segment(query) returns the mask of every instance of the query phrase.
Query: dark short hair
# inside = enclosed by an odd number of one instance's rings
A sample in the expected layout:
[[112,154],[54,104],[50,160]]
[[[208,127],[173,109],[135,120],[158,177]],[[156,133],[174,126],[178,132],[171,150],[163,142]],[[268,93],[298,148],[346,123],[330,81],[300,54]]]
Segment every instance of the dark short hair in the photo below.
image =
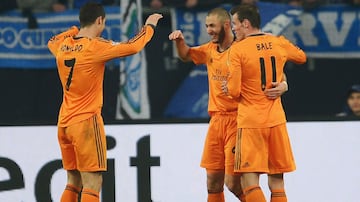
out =
[[349,89],[347,93],[347,97],[350,97],[351,94],[355,92],[360,93],[360,84],[356,84],[352,85]]
[[231,17],[228,11],[225,9],[221,7],[218,7],[213,9],[208,12],[207,16],[213,15],[217,15],[219,20],[220,18],[221,22],[224,22],[226,20],[231,20]]
[[233,7],[232,7],[230,11],[231,15],[237,14],[238,19],[241,23],[244,19],[250,20],[249,21],[254,28],[260,28],[261,19],[259,11],[256,5],[250,4],[240,4],[240,5]]
[[81,7],[79,16],[80,24],[81,27],[85,27],[93,24],[97,18],[101,16],[101,17],[105,18],[105,11],[102,5],[98,3],[94,2],[88,2]]

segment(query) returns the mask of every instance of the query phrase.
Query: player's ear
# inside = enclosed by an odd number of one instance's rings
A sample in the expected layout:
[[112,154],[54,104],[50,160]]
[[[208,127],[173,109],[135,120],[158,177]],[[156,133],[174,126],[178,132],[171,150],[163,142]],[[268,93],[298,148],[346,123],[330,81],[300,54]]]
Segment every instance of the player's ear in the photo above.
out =
[[224,22],[224,26],[231,26],[231,21],[229,20],[225,20]]
[[102,16],[100,16],[96,18],[95,22],[97,25],[101,25],[103,23],[103,19]]
[[249,28],[249,27],[251,24],[249,20],[248,19],[244,19],[243,22],[245,28]]

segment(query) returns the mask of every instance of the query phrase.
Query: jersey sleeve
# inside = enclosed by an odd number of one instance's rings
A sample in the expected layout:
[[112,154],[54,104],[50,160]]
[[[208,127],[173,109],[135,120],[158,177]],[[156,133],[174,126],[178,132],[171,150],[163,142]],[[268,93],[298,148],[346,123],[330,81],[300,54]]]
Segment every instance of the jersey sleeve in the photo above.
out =
[[72,26],[71,28],[66,31],[52,37],[48,42],[48,47],[51,53],[55,56],[59,46],[66,38],[74,36],[79,32],[78,28],[76,26]]
[[97,54],[98,59],[105,62],[115,58],[124,57],[135,54],[141,51],[145,46],[151,39],[154,33],[154,27],[150,25],[145,25],[138,34],[129,40],[125,42],[117,42],[100,38],[97,38],[97,42],[95,46],[92,47],[93,49]]
[[288,57],[287,59],[292,62],[299,64],[302,64],[306,62],[307,58],[305,52],[297,46],[292,43],[283,36],[279,36],[280,41],[281,39],[281,44],[283,48],[287,51],[288,55]]
[[232,97],[232,98],[236,100],[240,97],[242,77],[241,64],[241,52],[239,48],[238,42],[230,47],[228,59],[229,71],[229,77],[227,83],[227,87],[228,95]]
[[198,46],[192,47],[191,47],[189,51],[189,54],[192,60],[196,65],[205,64],[206,64],[207,56],[208,49],[210,48],[208,44],[209,43]]

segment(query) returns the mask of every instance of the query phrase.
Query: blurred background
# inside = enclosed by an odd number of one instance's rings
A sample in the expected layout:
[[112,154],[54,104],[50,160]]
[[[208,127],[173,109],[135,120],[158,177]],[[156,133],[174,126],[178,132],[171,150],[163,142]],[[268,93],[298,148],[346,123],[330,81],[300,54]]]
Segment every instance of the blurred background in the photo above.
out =
[[[185,33],[188,44],[192,46],[208,41],[204,23],[206,12],[211,8],[222,6],[227,8],[244,2],[240,1],[198,0],[193,1],[159,0],[128,1],[125,6],[122,1],[98,1],[106,6],[107,16],[107,28],[104,33],[104,37],[118,41],[123,41],[134,35],[148,15],[154,12],[160,12],[165,16],[159,23],[153,38],[139,57],[115,60],[108,63],[105,71],[103,116],[106,123],[159,122],[208,122],[207,101],[208,95],[206,67],[181,62],[176,56],[172,42],[168,40],[169,33],[175,29],[181,29]],[[345,120],[359,117],[340,117],[336,115],[346,109],[349,88],[355,84],[360,84],[360,10],[358,1],[299,0],[297,1],[249,1],[258,5],[261,13],[263,31],[270,32],[276,35],[284,35],[308,54],[308,62],[303,65],[287,64],[285,71],[288,80],[289,90],[281,97],[289,121]],[[78,9],[85,1],[70,0],[34,1],[23,1],[2,0],[0,7],[0,125],[56,124],[58,110],[63,97],[54,59],[45,45],[50,37],[74,25],[78,25]],[[134,32],[127,33],[130,28]]]

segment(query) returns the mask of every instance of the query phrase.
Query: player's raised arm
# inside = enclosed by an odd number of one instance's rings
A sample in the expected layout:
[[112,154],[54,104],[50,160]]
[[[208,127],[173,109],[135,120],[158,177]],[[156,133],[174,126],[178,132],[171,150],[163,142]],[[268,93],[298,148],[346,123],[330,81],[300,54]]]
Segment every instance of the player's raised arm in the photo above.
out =
[[190,48],[186,43],[183,35],[181,31],[182,30],[176,30],[169,34],[169,40],[175,41],[177,52],[179,56],[179,58],[183,61],[192,61],[190,56],[189,53]]
[[105,62],[112,59],[121,57],[125,57],[131,55],[133,55],[141,51],[148,43],[152,38],[159,20],[163,17],[161,14],[155,13],[149,16],[145,22],[145,23],[141,30],[133,37],[127,41],[120,42],[116,42],[109,40],[105,40],[98,37],[97,43],[94,47],[94,51],[97,51],[98,59]]

